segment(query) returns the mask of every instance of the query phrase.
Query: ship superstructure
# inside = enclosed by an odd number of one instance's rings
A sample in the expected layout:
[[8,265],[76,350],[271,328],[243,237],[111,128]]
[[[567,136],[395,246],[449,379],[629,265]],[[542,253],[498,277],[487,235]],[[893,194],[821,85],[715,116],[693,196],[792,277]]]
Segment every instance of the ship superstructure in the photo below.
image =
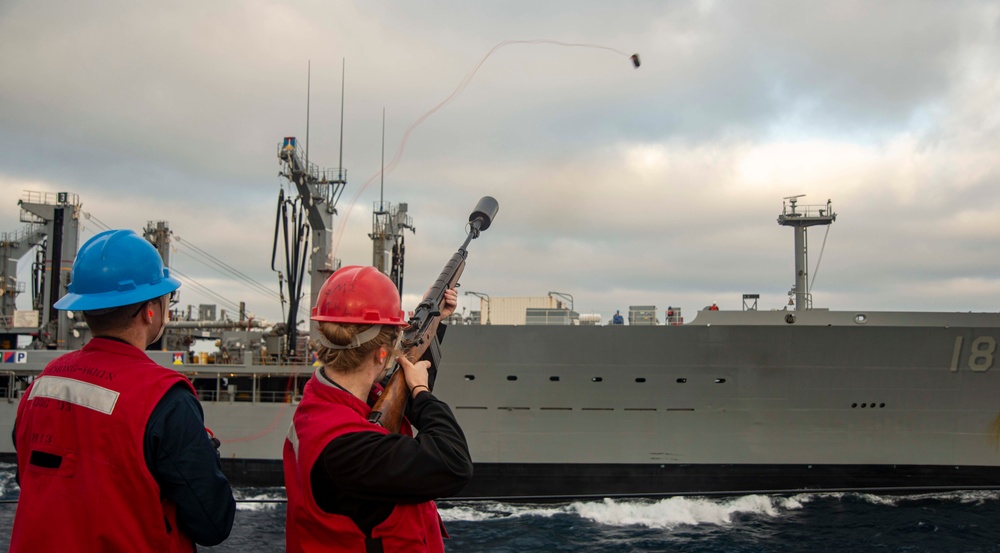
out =
[[[51,308],[53,304],[66,293],[69,273],[79,246],[79,232],[80,202],[77,195],[65,192],[49,193],[27,191],[19,201],[21,230],[0,234],[0,348],[15,349],[21,336],[27,337],[36,342],[37,347],[67,349],[71,332],[69,314]],[[36,255],[31,270],[31,309],[18,311],[16,303],[17,295],[27,292],[26,284],[17,280],[17,266],[19,261],[28,254]]]

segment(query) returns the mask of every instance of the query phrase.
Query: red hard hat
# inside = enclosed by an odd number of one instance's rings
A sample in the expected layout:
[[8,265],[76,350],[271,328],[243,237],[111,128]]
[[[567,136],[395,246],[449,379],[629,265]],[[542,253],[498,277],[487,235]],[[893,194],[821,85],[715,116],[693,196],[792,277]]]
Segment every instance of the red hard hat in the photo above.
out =
[[312,310],[311,320],[337,323],[400,326],[407,326],[404,313],[401,309],[399,294],[395,285],[388,277],[372,266],[348,266],[340,269],[330,276],[320,289],[316,304]]

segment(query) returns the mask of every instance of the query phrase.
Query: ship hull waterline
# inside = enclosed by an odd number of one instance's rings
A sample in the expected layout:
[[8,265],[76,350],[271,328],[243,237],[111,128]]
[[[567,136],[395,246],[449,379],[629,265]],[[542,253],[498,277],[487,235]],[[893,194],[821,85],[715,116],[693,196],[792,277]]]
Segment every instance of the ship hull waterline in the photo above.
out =
[[[882,325],[876,312],[854,325],[858,314],[802,313],[791,324],[780,314],[723,314],[698,315],[702,323],[673,327],[590,327],[458,326],[448,329],[442,348],[444,357],[434,393],[450,404],[465,431],[476,463],[474,480],[458,497],[530,500],[694,494],[791,493],[803,491],[923,491],[1000,488],[1000,377],[992,359],[1000,333],[1000,314],[903,314]],[[227,473],[236,484],[281,485],[280,451],[295,403],[273,404],[203,401],[207,424],[224,439],[221,456]],[[1,406],[0,431],[7,442],[17,400]],[[267,367],[184,367],[183,371],[265,372]]]

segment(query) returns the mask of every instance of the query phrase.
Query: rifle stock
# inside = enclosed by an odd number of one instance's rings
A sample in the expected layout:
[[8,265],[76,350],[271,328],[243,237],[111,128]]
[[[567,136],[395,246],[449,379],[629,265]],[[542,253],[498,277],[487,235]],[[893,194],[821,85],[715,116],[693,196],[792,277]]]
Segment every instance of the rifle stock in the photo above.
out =
[[[465,268],[468,244],[489,226],[498,209],[496,200],[488,196],[481,199],[469,220],[470,231],[464,243],[446,264],[439,276],[415,310],[403,335],[401,346],[408,360],[416,364],[437,339],[437,331],[440,323],[445,291],[458,287],[460,278]],[[378,424],[394,433],[398,433],[410,395],[403,372],[397,364],[388,382],[373,406],[368,418],[369,422]]]

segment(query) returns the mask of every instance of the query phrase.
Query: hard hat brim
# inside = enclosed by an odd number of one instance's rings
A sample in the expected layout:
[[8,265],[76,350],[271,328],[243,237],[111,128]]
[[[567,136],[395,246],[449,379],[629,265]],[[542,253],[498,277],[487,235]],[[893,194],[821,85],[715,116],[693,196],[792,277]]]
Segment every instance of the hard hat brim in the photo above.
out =
[[52,306],[58,310],[86,311],[110,308],[133,304],[157,298],[170,293],[180,288],[182,282],[171,276],[166,276],[156,283],[145,285],[141,285],[130,291],[114,291],[92,294],[85,294],[67,293]]

